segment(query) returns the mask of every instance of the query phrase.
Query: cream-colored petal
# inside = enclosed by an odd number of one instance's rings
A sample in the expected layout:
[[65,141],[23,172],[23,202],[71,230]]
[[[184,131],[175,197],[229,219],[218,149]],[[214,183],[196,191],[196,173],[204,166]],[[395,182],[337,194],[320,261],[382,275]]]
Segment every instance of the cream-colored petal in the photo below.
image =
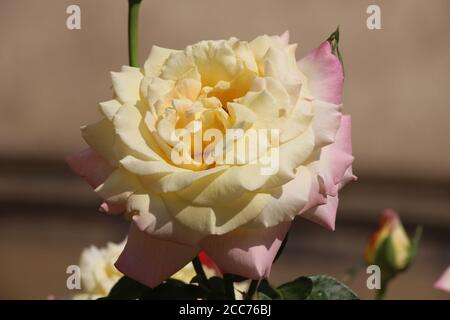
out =
[[144,64],[144,75],[151,77],[156,77],[160,75],[162,67],[166,61],[172,53],[177,52],[177,50],[168,49],[154,45],[151,50],[149,56]]
[[116,144],[116,152],[121,158],[129,154],[145,160],[162,160],[161,156],[155,151],[159,147],[154,143],[150,133],[146,131],[146,127],[143,123],[141,114],[136,106],[129,104],[124,104],[114,118],[114,129],[122,144]]
[[253,220],[252,224],[255,226],[273,227],[283,222],[293,220],[296,216],[308,202],[311,189],[312,180],[313,176],[308,168],[301,166],[298,170],[295,178],[280,187],[274,189],[270,191],[271,198],[260,214]]
[[89,146],[91,146],[100,156],[106,160],[113,166],[117,166],[117,162],[113,147],[115,141],[114,128],[112,123],[108,119],[104,119],[96,123],[85,126],[81,128],[83,138]]
[[247,193],[242,195],[233,201],[229,202],[227,206],[201,207],[191,205],[175,195],[174,193],[167,193],[162,195],[163,198],[172,216],[180,223],[191,229],[206,235],[209,234],[223,234],[231,231],[247,223],[256,217],[270,200],[270,196],[266,194],[253,194]]
[[100,111],[108,120],[112,121],[115,115],[118,111],[122,105],[118,100],[114,99],[108,101],[102,102],[99,103],[99,107]]
[[118,168],[112,172],[110,176],[104,182],[95,189],[96,193],[102,198],[110,203],[115,204],[123,204],[127,202],[128,197],[136,191],[140,189],[140,185],[138,179],[133,175],[121,168]]
[[112,83],[115,95],[122,103],[129,102],[134,102],[139,100],[139,91],[140,83],[143,77],[142,73],[141,73],[139,68],[128,67],[119,72],[111,72]]

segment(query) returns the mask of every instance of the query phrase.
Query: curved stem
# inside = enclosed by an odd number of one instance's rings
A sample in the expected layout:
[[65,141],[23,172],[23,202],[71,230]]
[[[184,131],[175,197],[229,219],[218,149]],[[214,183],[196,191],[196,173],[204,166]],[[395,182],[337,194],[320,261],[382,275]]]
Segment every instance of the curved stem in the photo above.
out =
[[139,67],[138,46],[138,22],[139,10],[140,4],[142,0],[128,0],[129,7],[128,14],[128,41],[129,61],[129,65],[135,67]]
[[244,299],[247,300],[251,300],[255,293],[259,285],[259,280],[252,280],[250,284],[249,288],[246,294],[245,295]]

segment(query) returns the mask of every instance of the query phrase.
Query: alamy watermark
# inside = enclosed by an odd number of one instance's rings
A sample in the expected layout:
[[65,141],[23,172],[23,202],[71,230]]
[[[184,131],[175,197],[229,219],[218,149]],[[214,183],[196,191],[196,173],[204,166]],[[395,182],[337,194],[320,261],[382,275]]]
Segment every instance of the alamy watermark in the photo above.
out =
[[260,175],[272,175],[277,173],[279,169],[279,162],[280,133],[278,129],[255,129],[251,128],[247,130],[241,129],[226,129],[225,132],[215,128],[210,128],[203,131],[202,121],[193,121],[193,125],[191,130],[182,128],[174,130],[171,135],[171,140],[176,142],[171,151],[171,161],[177,165],[199,165],[203,164],[210,165],[214,164],[219,165],[231,165],[260,164]]
[[376,5],[369,5],[367,8],[366,13],[369,14],[369,15],[366,21],[366,25],[369,30],[380,30],[381,28],[381,10],[380,6]]
[[77,5],[69,5],[66,9],[66,13],[69,15],[66,20],[66,25],[67,29],[72,30],[80,30],[81,28],[81,8]]
[[66,285],[67,289],[72,290],[80,290],[81,288],[81,268],[77,265],[69,265],[66,269],[66,273],[69,274],[66,281]]

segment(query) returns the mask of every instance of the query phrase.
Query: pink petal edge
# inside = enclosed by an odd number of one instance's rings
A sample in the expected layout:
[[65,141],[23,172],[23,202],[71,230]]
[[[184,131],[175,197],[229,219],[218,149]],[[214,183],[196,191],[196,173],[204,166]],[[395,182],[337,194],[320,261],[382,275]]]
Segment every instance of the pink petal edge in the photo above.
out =
[[133,222],[130,227],[126,246],[115,264],[117,269],[129,277],[149,287],[154,288],[182,268],[196,256],[200,249],[191,246],[183,245],[174,242],[157,239],[140,230]]
[[445,292],[450,293],[450,265],[434,285],[435,288],[441,290]]
[[314,97],[320,100],[336,104],[341,104],[342,102],[343,82],[344,78],[342,66],[338,58],[331,52],[331,44],[327,41],[325,41],[317,48],[313,50],[303,58],[297,62],[300,69],[306,76],[308,80],[308,87]]
[[269,276],[273,261],[282,243],[292,222],[284,222],[274,227],[263,229],[253,229],[242,227],[227,234],[223,235],[216,235],[208,236],[200,242],[200,246],[215,262],[223,273],[230,273],[239,275],[254,279],[261,279]]
[[284,31],[280,36],[280,38],[283,44],[287,46],[289,44],[290,34],[288,30]]
[[74,172],[85,180],[91,187],[95,188],[105,181],[106,179],[112,171],[112,167],[91,148],[89,148],[79,152],[68,156],[67,155],[65,159],[69,166]]

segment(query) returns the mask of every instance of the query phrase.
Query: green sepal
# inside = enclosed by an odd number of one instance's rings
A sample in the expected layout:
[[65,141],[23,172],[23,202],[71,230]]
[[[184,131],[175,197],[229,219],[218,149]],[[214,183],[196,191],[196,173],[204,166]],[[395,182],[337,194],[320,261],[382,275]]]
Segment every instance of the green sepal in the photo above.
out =
[[339,25],[336,30],[331,34],[327,40],[330,44],[332,49],[332,53],[336,56],[337,56],[341,64],[344,73],[344,65],[343,60],[339,47],[339,40],[340,38]]

